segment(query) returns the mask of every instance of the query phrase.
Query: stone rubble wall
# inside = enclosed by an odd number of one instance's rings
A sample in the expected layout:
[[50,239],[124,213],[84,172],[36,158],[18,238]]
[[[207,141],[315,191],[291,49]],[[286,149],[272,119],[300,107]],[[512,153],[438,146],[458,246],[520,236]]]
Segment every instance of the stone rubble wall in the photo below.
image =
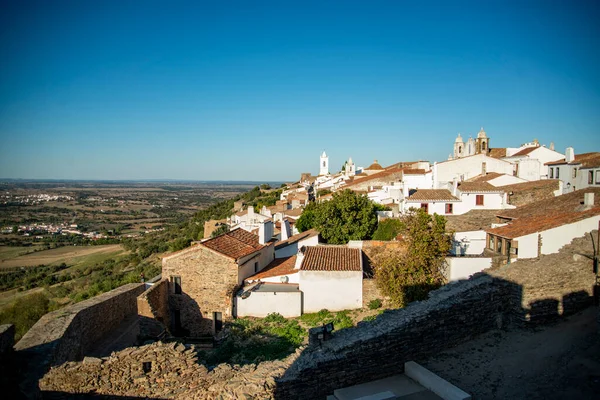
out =
[[145,285],[141,283],[132,283],[83,301],[44,315],[23,337],[15,346],[18,355],[27,365],[27,371],[26,379],[22,384],[27,395],[34,397],[38,387],[34,382],[41,378],[51,365],[58,365],[68,361],[80,360],[125,319],[137,315],[137,298],[145,289]]
[[[157,342],[137,348],[130,348],[114,353],[110,357],[98,358],[87,357],[81,362],[70,362],[54,368],[40,381],[40,386],[45,398],[61,398],[60,394],[95,393],[95,395],[114,395],[141,398],[182,399],[227,399],[270,398],[276,385],[274,377],[283,375],[285,371],[298,356],[301,350],[282,361],[264,362],[258,365],[231,366],[223,363],[210,371],[203,365],[199,363],[193,346],[187,347],[182,344]],[[144,371],[144,362],[148,368]]]
[[169,287],[167,279],[162,279],[154,284],[137,298],[137,305],[140,327],[140,337],[156,337],[161,334],[164,330],[169,328],[170,324],[170,319],[168,303],[168,293]]
[[[520,293],[514,293],[511,299],[513,314],[519,322],[542,323],[560,316],[571,314],[592,304],[595,279],[593,271],[593,248],[590,235],[574,239],[571,243],[563,247],[557,254],[543,255],[536,259],[519,260],[510,264],[506,264],[496,269],[488,270],[491,275],[502,279],[518,283],[521,288]],[[593,231],[594,241],[598,231]]]

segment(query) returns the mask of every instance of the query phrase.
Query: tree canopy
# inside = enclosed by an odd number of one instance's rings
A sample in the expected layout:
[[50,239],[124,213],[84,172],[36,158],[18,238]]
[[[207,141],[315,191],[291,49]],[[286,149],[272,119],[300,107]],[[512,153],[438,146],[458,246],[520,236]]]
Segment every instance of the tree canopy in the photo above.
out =
[[301,232],[314,227],[321,233],[321,237],[329,244],[343,244],[351,240],[361,240],[371,238],[377,226],[376,206],[364,195],[359,195],[349,190],[345,190],[334,193],[330,201],[308,205],[303,212],[296,225]]
[[395,251],[389,250],[379,253],[373,260],[376,283],[384,295],[389,296],[395,305],[402,306],[413,301],[426,299],[428,292],[439,287],[445,283],[445,259],[451,247],[451,235],[445,234],[445,218],[436,214],[432,216],[420,209],[413,209],[399,219],[403,226],[402,237],[406,244],[404,251]]

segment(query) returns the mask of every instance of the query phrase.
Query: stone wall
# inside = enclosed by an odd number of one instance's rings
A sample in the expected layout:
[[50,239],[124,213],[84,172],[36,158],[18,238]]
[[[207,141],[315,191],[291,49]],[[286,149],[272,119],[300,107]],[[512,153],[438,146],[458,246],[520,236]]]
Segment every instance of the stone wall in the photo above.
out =
[[[37,381],[51,365],[58,365],[67,361],[80,360],[93,349],[102,339],[106,337],[127,318],[137,315],[137,303],[136,298],[144,291],[145,287],[141,282],[122,286],[111,291],[81,302],[44,315],[23,337],[16,345],[15,349],[22,360],[28,364],[27,380]],[[24,386],[33,391],[38,386],[25,381]]]
[[154,284],[137,298],[137,304],[140,327],[140,337],[157,337],[166,329],[168,330],[170,326],[170,319],[168,303],[168,282],[165,278]]
[[184,330],[185,336],[199,336],[213,333],[213,312],[222,312],[223,321],[231,318],[232,308],[232,290],[238,285],[238,264],[233,260],[200,246],[194,246],[176,254],[163,258],[162,273],[163,278],[168,280],[173,276],[181,277],[182,294],[175,294],[173,288],[169,288],[169,308],[175,312],[179,311],[181,326]]

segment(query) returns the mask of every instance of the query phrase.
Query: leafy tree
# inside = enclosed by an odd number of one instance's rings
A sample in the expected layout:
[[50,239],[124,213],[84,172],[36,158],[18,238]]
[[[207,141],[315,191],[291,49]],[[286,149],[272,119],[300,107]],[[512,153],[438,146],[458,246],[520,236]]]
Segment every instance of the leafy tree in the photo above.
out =
[[366,195],[359,195],[350,190],[344,190],[333,194],[332,200],[317,205],[314,214],[314,227],[320,231],[321,235],[326,242],[332,244],[342,244],[346,243],[350,240],[361,240],[370,238],[376,229],[377,223],[377,218],[374,203],[369,200]]
[[388,218],[382,220],[378,223],[378,227],[373,236],[373,240],[378,240],[387,241],[395,239],[403,230],[405,228],[401,221],[397,219]]
[[374,256],[373,260],[376,283],[384,295],[388,296],[395,305],[400,307],[413,301],[426,299],[428,292],[439,287],[445,283],[444,271],[445,267],[445,258],[451,248],[451,236],[445,233],[445,218],[436,214],[432,216],[420,209],[413,209],[400,219],[404,227],[403,232],[403,238],[406,242],[406,248],[402,251],[386,250]]
[[213,238],[225,233],[229,232],[229,226],[226,224],[222,224],[216,228],[211,234],[211,238]]
[[296,223],[296,227],[299,232],[303,232],[307,230],[311,229],[315,227],[315,212],[318,204],[313,202],[308,204],[304,209],[301,215],[298,219]]

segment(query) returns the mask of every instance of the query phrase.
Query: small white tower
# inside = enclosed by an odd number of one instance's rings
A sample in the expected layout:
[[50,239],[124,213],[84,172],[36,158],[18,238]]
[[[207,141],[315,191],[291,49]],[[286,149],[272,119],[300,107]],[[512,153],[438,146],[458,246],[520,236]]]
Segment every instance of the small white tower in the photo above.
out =
[[460,158],[464,156],[465,152],[465,146],[462,138],[460,134],[461,133],[459,133],[455,141],[454,148],[454,157],[452,158]]
[[356,167],[351,157],[350,157],[347,162],[345,168],[345,174],[348,178],[349,177],[355,176],[356,172]]
[[320,170],[319,175],[328,175],[329,173],[329,164],[328,157],[325,152],[324,150],[320,158]]

